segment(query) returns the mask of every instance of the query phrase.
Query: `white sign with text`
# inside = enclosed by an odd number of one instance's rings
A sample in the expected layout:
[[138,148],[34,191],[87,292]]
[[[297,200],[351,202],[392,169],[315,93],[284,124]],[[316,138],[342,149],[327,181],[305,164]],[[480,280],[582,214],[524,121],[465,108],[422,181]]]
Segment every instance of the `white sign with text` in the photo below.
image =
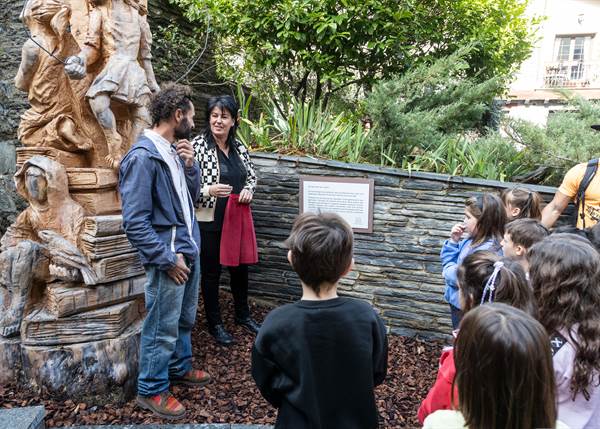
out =
[[373,179],[348,179],[314,176],[302,176],[300,184],[300,193],[301,197],[300,206],[301,212],[309,212],[316,213],[331,212],[340,215],[357,232],[372,232]]

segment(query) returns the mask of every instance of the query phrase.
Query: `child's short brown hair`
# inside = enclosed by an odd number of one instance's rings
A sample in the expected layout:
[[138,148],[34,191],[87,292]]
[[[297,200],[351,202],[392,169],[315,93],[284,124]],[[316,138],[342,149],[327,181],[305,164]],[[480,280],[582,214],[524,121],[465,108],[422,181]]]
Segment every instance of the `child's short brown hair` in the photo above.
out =
[[511,240],[515,246],[521,245],[526,249],[528,249],[539,241],[541,241],[549,235],[548,229],[535,219],[529,218],[520,218],[509,222],[506,226],[505,233],[509,235]]
[[291,233],[285,244],[291,252],[291,264],[303,283],[319,295],[321,284],[326,283],[335,284],[346,271],[352,262],[353,252],[353,234],[351,228],[340,216],[330,213],[315,214],[311,213],[304,213],[298,217],[294,223]]

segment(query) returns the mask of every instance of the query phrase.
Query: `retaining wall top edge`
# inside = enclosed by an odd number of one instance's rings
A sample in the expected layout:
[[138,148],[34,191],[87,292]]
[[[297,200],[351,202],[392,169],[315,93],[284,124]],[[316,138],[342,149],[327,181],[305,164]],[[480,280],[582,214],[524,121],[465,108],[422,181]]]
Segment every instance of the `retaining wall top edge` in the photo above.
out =
[[501,189],[508,188],[515,186],[526,186],[533,191],[546,194],[554,194],[557,188],[550,186],[545,186],[512,182],[501,182],[501,181],[449,175],[445,174],[415,171],[410,172],[406,170],[390,167],[385,167],[369,164],[346,163],[339,161],[319,159],[308,157],[294,156],[260,152],[252,152],[252,156],[257,158],[277,160],[320,166],[324,166],[349,170],[362,171],[368,173],[376,173],[418,179],[431,180],[440,182],[492,187]]

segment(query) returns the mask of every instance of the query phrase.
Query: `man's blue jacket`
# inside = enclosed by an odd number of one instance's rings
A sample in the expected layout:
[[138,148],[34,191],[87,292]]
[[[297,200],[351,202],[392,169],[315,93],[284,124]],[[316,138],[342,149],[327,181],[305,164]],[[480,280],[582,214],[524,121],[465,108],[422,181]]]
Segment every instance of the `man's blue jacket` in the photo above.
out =
[[[154,265],[163,270],[168,270],[176,264],[176,253],[182,253],[189,261],[194,261],[199,253],[200,245],[200,235],[198,225],[193,214],[194,207],[189,208],[192,212],[193,241],[188,232],[180,201],[177,195],[168,166],[150,139],[142,134],[122,160],[119,172],[119,186],[122,202],[123,226],[129,241],[139,251],[143,265]],[[180,158],[185,173],[187,185],[193,203],[200,197],[200,170],[197,162],[187,169]]]

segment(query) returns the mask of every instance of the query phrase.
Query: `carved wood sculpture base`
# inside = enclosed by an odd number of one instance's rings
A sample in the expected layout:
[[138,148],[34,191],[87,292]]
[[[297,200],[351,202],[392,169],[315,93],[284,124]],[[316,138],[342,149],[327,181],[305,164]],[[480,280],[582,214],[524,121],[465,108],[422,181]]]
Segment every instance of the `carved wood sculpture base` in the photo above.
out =
[[62,400],[71,399],[101,405],[114,402],[121,403],[128,401],[135,395],[138,370],[139,343],[142,321],[140,320],[130,326],[117,338],[68,345],[46,346],[23,346],[18,338],[0,339],[0,384],[17,383],[40,391],[45,395],[50,395],[55,399]]
[[19,373],[22,367],[21,358],[21,343],[20,338],[6,338],[0,337],[0,384],[7,384],[15,381],[19,378]]
[[69,345],[47,346],[21,346],[23,373],[25,382],[56,399],[63,400],[69,398],[98,405],[115,402],[121,403],[129,400],[135,395],[138,370],[139,342],[141,327],[141,320],[129,326],[118,338]]

